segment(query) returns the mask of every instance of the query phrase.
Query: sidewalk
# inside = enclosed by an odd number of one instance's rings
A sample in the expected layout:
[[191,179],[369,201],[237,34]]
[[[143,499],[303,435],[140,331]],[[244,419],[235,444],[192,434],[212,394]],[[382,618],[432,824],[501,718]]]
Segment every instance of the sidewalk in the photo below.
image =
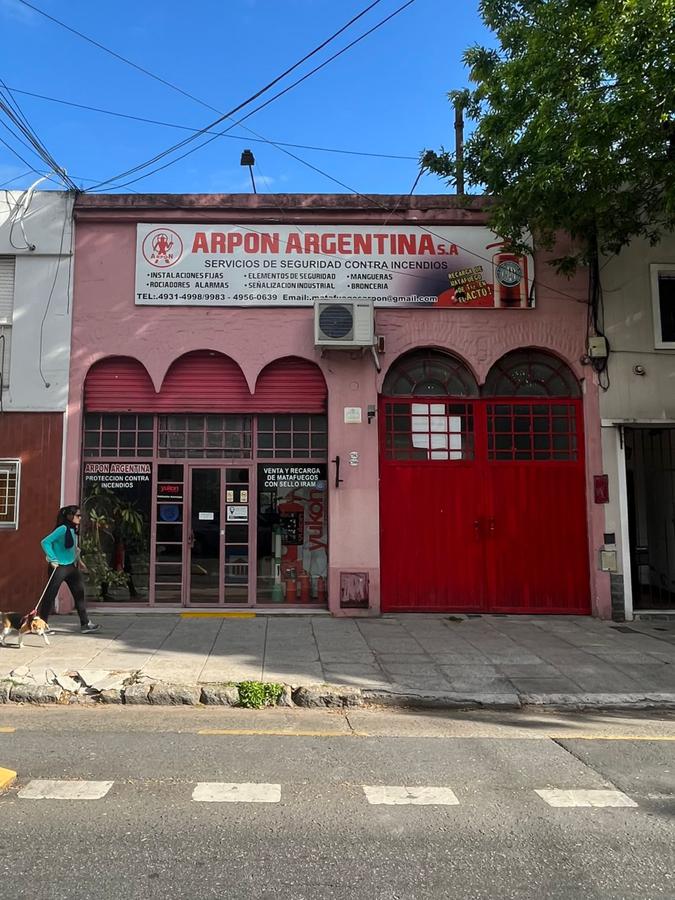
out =
[[675,708],[675,623],[639,622],[623,625],[583,617],[457,616],[387,616],[375,619],[337,619],[326,616],[183,617],[179,615],[123,614],[100,614],[101,633],[81,636],[74,617],[54,617],[51,646],[45,647],[39,637],[28,635],[21,651],[11,646],[0,647],[0,681],[12,675],[17,682],[45,684],[55,676],[77,671],[100,681],[108,676],[115,678],[193,686],[250,680],[280,683],[294,687],[325,683],[360,689],[369,701],[453,705],[517,706],[531,703],[555,705],[615,706],[652,705]]

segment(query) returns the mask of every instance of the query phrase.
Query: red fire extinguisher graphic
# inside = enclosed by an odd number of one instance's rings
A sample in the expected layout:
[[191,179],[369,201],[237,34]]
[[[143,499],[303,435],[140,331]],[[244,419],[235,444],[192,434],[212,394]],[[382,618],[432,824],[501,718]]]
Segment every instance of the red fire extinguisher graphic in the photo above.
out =
[[495,306],[505,308],[522,308],[528,306],[528,282],[527,259],[505,250],[502,242],[488,244],[486,249],[501,248],[492,255],[492,270],[494,290]]

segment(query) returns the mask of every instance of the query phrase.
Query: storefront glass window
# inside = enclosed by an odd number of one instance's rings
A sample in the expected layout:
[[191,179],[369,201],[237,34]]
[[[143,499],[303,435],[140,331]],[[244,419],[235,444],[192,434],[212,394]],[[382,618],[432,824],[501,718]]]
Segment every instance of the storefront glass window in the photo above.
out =
[[84,467],[82,507],[84,513],[81,540],[82,556],[89,572],[86,579],[88,597],[93,600],[120,603],[127,602],[138,603],[147,600],[149,581],[149,563],[152,486],[152,464],[147,462],[120,463],[110,462],[87,462]]
[[251,417],[240,415],[168,415],[159,417],[158,440],[160,457],[199,459],[243,459],[251,457]]
[[257,537],[258,576],[257,602],[262,603],[326,603],[327,553],[327,464],[258,464],[258,514]]

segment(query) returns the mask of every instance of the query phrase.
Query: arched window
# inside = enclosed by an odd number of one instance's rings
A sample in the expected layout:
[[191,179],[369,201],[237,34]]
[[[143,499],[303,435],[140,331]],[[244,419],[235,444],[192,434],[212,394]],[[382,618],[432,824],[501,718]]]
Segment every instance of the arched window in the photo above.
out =
[[566,364],[553,355],[533,349],[520,349],[505,355],[493,365],[487,377],[482,394],[487,397],[547,397],[554,398],[565,397],[578,398],[580,394],[579,382]]
[[478,387],[473,375],[465,364],[458,358],[448,353],[432,349],[421,351],[415,351],[400,358],[392,365],[384,381],[382,392],[383,396],[392,397],[413,397],[434,396],[457,397],[478,397]]
[[384,380],[382,409],[384,420],[385,447],[384,460],[410,462],[463,460],[474,459],[474,404],[463,398],[476,398],[479,393],[476,380],[466,365],[456,356],[434,349],[426,349],[405,355],[394,363]]
[[490,402],[486,403],[488,438],[488,460],[500,461],[577,462],[581,459],[580,440],[581,431],[579,402],[580,385],[569,367],[555,356],[533,349],[521,349],[507,354],[495,363],[488,374],[482,393]]

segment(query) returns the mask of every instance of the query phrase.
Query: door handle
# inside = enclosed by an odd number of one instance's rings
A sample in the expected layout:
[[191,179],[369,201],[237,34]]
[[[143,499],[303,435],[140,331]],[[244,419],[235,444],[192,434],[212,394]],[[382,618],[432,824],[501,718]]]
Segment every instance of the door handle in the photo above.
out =
[[488,524],[488,529],[490,534],[494,534],[495,530],[495,518],[490,516],[487,520]]
[[195,532],[191,531],[190,532],[188,540],[188,545],[190,549],[192,549],[194,545],[194,533]]
[[474,520],[473,525],[474,530],[476,534],[476,536],[480,536],[480,518],[479,520],[478,518]]

